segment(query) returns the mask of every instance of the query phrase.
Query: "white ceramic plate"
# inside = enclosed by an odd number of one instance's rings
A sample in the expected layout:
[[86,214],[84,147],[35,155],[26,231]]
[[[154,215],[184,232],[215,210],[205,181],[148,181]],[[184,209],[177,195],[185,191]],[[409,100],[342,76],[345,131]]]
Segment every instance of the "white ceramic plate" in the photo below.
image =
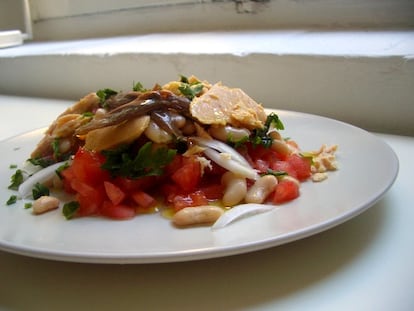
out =
[[225,256],[244,253],[276,246],[312,235],[342,223],[361,213],[379,200],[392,185],[398,173],[398,160],[391,148],[374,135],[353,126],[330,119],[312,115],[285,111],[277,111],[285,126],[284,136],[294,138],[304,150],[316,150],[323,144],[339,144],[337,157],[341,169],[332,173],[326,181],[320,183],[304,182],[301,187],[301,196],[296,200],[288,204],[277,206],[273,211],[240,220],[222,229],[213,231],[208,227],[180,229],[173,227],[168,220],[157,214],[139,216],[129,221],[116,221],[99,218],[86,218],[66,221],[60,211],[52,212],[39,216],[33,216],[29,210],[25,210],[22,203],[6,206],[5,203],[13,192],[7,189],[13,171],[8,165],[23,163],[42,135],[42,129],[9,139],[0,143],[2,162],[0,166],[0,249],[22,255],[58,260],[78,262],[107,263],[147,263],[185,261]]

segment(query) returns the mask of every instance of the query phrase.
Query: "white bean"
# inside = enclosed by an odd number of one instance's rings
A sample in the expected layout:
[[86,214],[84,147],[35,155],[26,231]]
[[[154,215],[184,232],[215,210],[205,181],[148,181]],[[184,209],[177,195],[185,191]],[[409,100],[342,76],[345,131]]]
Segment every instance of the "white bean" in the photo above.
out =
[[172,136],[158,126],[155,122],[151,121],[150,121],[144,133],[150,140],[156,143],[168,143],[172,141]]
[[283,175],[285,176],[281,176],[280,178],[281,182],[283,180],[288,180],[294,182],[299,188],[300,186],[300,181],[294,177],[293,177],[289,175]]
[[246,179],[235,174],[229,171],[224,173],[222,177],[221,181],[225,188],[223,196],[222,201],[225,206],[233,206],[241,202],[244,198],[247,192],[247,188]]
[[183,116],[179,114],[175,113],[171,113],[170,115],[172,123],[178,128],[181,128],[185,126],[186,122],[186,118]]
[[209,130],[209,134],[218,140],[226,142],[228,140],[236,142],[241,140],[247,137],[249,137],[250,133],[251,132],[247,129],[243,128],[238,128],[227,125],[225,126],[211,126]]
[[41,196],[41,197],[34,201],[33,206],[32,204],[33,212],[34,214],[38,215],[49,211],[58,208],[59,204],[59,200],[57,198],[49,196]]
[[282,155],[288,155],[292,152],[291,151],[287,143],[283,140],[273,140],[271,147],[271,149]]
[[256,203],[260,204],[264,202],[271,192],[273,192],[278,182],[276,177],[272,175],[267,175],[260,177],[249,189],[246,194],[245,199],[246,203]]
[[221,208],[216,206],[202,205],[204,206],[188,207],[184,208],[175,213],[172,219],[173,223],[178,226],[186,226],[202,224],[206,224],[215,222],[225,211]]

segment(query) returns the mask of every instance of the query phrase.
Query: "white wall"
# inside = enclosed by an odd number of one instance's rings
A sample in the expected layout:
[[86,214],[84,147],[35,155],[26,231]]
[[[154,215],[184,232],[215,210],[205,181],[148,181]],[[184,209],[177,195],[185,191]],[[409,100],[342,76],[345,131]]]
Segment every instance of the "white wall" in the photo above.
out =
[[23,16],[22,5],[20,0],[0,0],[0,30],[19,30],[24,31],[24,21]]

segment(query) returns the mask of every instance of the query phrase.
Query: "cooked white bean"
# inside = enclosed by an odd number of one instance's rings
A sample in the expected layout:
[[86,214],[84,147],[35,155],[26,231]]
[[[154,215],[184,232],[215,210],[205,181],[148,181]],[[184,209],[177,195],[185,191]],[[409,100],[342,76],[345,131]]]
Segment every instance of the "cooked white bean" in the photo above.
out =
[[272,175],[267,175],[260,177],[249,189],[246,194],[245,199],[246,203],[256,203],[260,204],[264,202],[271,192],[273,192],[275,188],[278,183],[278,181],[276,177]]
[[185,126],[186,122],[186,118],[183,116],[179,114],[175,113],[171,113],[170,115],[172,122],[177,128],[181,128]]
[[227,125],[225,126],[211,126],[209,130],[209,134],[215,138],[221,141],[227,142],[228,140],[233,141],[239,141],[249,136],[251,132],[247,129],[243,128],[238,128]]
[[222,177],[221,181],[225,188],[223,196],[222,201],[225,206],[233,206],[239,203],[244,199],[247,192],[247,188],[246,179],[235,174],[229,171],[224,173]]
[[164,130],[159,127],[156,123],[151,120],[148,125],[144,133],[150,140],[156,143],[168,143],[172,141],[172,136]]
[[59,200],[57,198],[49,196],[42,196],[33,202],[32,209],[34,214],[38,215],[49,211],[58,208],[59,204]]
[[224,212],[222,208],[216,206],[202,205],[204,206],[188,207],[184,208],[180,210],[173,216],[172,221],[175,225],[180,226],[187,226],[201,224],[206,224],[215,222]]
[[271,149],[282,155],[289,155],[291,152],[291,150],[288,145],[284,140],[273,140],[271,147]]
[[296,183],[297,186],[300,187],[300,181],[294,177],[287,175],[283,175],[285,176],[281,176],[280,179],[281,180],[288,180],[293,182]]
[[71,148],[72,147],[72,143],[71,143],[70,139],[66,138],[67,139],[63,139],[59,140],[59,151],[60,153],[64,153],[68,152]]

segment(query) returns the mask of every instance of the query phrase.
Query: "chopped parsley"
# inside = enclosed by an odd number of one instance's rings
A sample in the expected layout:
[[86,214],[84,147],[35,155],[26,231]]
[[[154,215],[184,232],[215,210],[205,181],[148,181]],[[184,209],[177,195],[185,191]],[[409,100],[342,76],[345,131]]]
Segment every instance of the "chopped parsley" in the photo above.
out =
[[59,158],[61,154],[60,153],[59,142],[60,144],[59,138],[56,138],[52,141],[51,146],[52,144],[53,155],[55,159],[58,159]]
[[114,176],[120,176],[134,179],[146,176],[159,176],[163,174],[163,168],[172,161],[177,152],[175,149],[169,149],[165,147],[153,148],[152,143],[147,141],[136,153],[131,146],[125,146],[112,150],[101,151],[106,158],[106,162],[102,165],[102,168],[107,170]]
[[19,186],[23,183],[24,179],[22,170],[18,169],[17,169],[15,173],[11,176],[11,183],[8,187],[8,189],[14,190],[18,190]]
[[63,207],[62,212],[66,219],[69,220],[73,218],[80,207],[80,204],[76,201],[70,201],[72,202],[65,203]]
[[36,183],[32,190],[33,199],[35,200],[41,197],[42,196],[48,196],[50,193],[49,188],[40,183]]
[[27,160],[27,161],[36,166],[39,166],[43,168],[47,167],[53,164],[54,162],[52,158],[48,158],[46,157],[42,158],[38,157],[40,158],[31,158]]
[[145,88],[144,88],[141,82],[137,82],[135,83],[134,81],[133,86],[133,91],[140,92],[144,92],[149,91]]
[[96,92],[96,94],[99,98],[100,100],[100,104],[103,106],[105,106],[105,101],[112,96],[118,94],[118,92],[113,90],[109,88],[104,88],[106,89],[101,89]]
[[33,204],[29,202],[28,202],[24,204],[24,208],[26,209],[30,209],[31,208]]
[[10,164],[9,168],[12,169],[16,169],[18,166],[15,164]]
[[67,162],[65,162],[65,163],[58,167],[55,172],[56,172],[56,174],[60,177],[58,178],[62,179],[62,174],[61,176],[62,171],[63,171],[69,167],[69,163]]
[[261,174],[262,176],[267,175],[272,175],[276,177],[284,176],[288,175],[288,173],[284,171],[277,171],[270,169],[268,169],[266,173]]
[[197,81],[197,82],[190,83],[187,77],[183,76],[181,76],[180,80],[181,84],[182,85],[178,87],[178,89],[183,95],[191,100],[203,91],[204,86],[201,82]]
[[15,195],[11,195],[9,199],[7,200],[6,205],[11,205],[16,203],[17,201],[17,196]]
[[272,144],[273,140],[271,136],[269,134],[269,130],[273,127],[278,130],[282,130],[284,129],[284,125],[283,124],[276,113],[272,113],[267,116],[267,118],[264,126],[262,129],[258,129],[254,130],[253,134],[250,140],[253,145],[262,145],[266,148],[269,148]]
[[92,112],[87,111],[87,112],[82,113],[82,117],[85,118],[92,118],[94,115],[94,113]]

